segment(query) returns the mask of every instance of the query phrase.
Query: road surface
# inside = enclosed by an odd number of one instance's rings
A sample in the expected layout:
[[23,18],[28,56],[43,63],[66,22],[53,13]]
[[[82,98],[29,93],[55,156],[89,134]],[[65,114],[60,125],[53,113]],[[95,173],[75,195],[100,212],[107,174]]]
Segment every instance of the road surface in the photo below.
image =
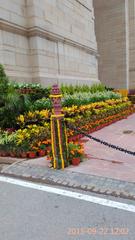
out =
[[[73,240],[103,240],[101,239],[110,240],[126,240],[135,239],[135,202],[129,200],[115,199],[113,197],[112,207],[108,201],[102,201],[102,197],[106,198],[105,196],[97,195],[99,203],[98,204],[93,201],[95,196],[90,193],[79,191],[76,193],[69,189],[69,197],[67,192],[61,193],[62,187],[59,195],[59,189],[57,193],[53,190],[54,188],[49,187],[50,191],[46,190],[46,185],[44,190],[42,188],[31,187],[31,185],[23,186],[23,180],[21,185],[16,182],[13,184],[0,179],[0,240]],[[125,203],[125,205],[119,204],[119,202]],[[81,196],[83,199],[78,199]],[[115,205],[114,201],[118,203]],[[79,194],[78,193],[83,195],[76,195]],[[100,203],[101,198],[101,205]]]

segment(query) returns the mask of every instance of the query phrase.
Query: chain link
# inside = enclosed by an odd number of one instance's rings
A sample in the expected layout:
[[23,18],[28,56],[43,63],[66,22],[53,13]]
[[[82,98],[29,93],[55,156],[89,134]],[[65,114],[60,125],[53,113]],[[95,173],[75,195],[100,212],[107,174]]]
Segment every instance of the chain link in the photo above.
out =
[[135,152],[128,150],[118,146],[114,145],[102,140],[92,136],[82,131],[68,123],[67,122],[67,127],[71,129],[76,131],[81,134],[99,143],[114,149],[125,153],[128,154],[135,156]]

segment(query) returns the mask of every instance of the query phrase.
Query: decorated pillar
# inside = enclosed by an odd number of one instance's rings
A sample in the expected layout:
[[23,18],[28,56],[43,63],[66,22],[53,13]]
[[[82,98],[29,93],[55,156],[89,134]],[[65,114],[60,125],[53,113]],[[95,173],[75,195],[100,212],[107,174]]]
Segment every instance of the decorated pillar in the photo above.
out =
[[53,164],[53,168],[56,169],[63,169],[68,166],[68,150],[67,137],[65,124],[64,119],[64,114],[62,114],[62,110],[61,101],[62,96],[59,88],[58,85],[53,85],[50,97],[52,99],[53,111],[51,117],[51,142],[52,146]]

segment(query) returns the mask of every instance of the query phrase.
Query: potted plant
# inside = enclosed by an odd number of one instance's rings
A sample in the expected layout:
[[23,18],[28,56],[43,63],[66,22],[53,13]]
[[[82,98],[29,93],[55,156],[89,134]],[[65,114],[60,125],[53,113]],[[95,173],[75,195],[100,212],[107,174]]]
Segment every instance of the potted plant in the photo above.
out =
[[10,157],[16,157],[16,154],[14,150],[10,151]]
[[6,155],[5,145],[3,144],[1,144],[0,147],[0,155],[1,157],[5,157]]
[[22,158],[27,158],[28,152],[30,148],[29,147],[29,142],[28,141],[24,141],[19,145],[21,146],[16,146],[16,153],[17,157]]
[[16,157],[16,150],[15,145],[14,147],[11,143],[9,153],[10,157]]
[[2,156],[5,157],[9,156],[9,145],[10,144],[6,143],[5,144],[3,147],[3,149]]
[[74,158],[72,160],[72,165],[74,166],[78,166],[80,163],[80,158],[78,157]]
[[51,148],[47,150],[47,158],[45,158],[49,161],[50,161],[51,166],[53,166],[53,155],[51,147],[49,147]]
[[34,150],[30,150],[27,155],[28,155],[28,158],[35,158],[36,156],[36,151]]
[[79,165],[79,164],[81,161],[84,155],[84,151],[83,144],[78,142],[72,143],[74,142],[70,142],[68,146],[69,152],[69,160],[71,164],[75,166]]
[[23,158],[27,158],[27,152],[23,151],[21,152],[20,153],[20,157]]
[[46,147],[46,151],[49,153],[51,150],[51,145],[49,145]]
[[46,155],[46,148],[45,144],[41,144],[38,151],[38,155],[41,157]]

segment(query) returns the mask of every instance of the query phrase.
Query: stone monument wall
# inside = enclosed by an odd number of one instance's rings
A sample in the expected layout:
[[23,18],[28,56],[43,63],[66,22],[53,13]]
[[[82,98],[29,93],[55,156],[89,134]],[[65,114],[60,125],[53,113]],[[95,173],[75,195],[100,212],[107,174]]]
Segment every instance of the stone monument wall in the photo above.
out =
[[94,0],[95,13],[96,23],[96,34],[98,42],[98,48],[100,57],[99,58],[99,79],[105,84],[110,87],[123,88],[127,88],[126,77],[126,64],[127,66],[126,57],[126,39],[125,16],[125,5],[124,0]]
[[29,54],[29,39],[27,38],[25,33],[27,25],[27,16],[26,1],[24,0],[0,0],[0,63],[4,64],[7,74],[14,80],[22,82],[28,82],[32,81],[30,69]]
[[99,56],[100,54],[99,61],[99,79],[108,86],[110,87],[122,89],[131,89],[135,88],[135,0],[94,0],[94,4],[96,24],[96,34],[98,46]]
[[129,17],[129,89],[133,89],[134,88],[135,90],[135,0],[130,0],[129,5],[128,11]]
[[99,82],[98,78],[97,61],[97,48],[94,25],[94,17],[93,0],[21,0],[1,0],[2,4],[0,6],[0,62],[4,64],[8,75],[14,80],[22,82],[40,82],[44,85],[49,85],[56,82],[73,83],[86,83],[91,84],[94,82]]

